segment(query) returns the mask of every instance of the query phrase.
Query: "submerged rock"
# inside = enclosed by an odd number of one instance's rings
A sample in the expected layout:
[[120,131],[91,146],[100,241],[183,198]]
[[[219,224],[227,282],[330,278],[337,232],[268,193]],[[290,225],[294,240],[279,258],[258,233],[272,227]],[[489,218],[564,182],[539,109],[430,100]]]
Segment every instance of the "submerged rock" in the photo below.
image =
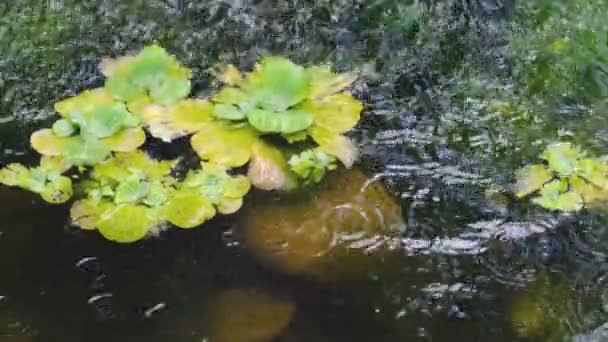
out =
[[239,230],[252,253],[264,263],[287,273],[313,276],[327,280],[364,275],[387,256],[387,244],[404,226],[401,208],[395,200],[378,181],[368,178],[360,171],[355,169],[347,170],[342,169],[333,173],[317,191],[296,198],[292,195],[281,195],[277,198],[269,199],[251,200],[253,204],[244,209],[240,218]]
[[289,324],[295,312],[295,306],[288,300],[263,291],[252,289],[229,289],[221,292],[212,300],[208,307],[207,335],[210,341],[217,342],[268,342],[281,333]]

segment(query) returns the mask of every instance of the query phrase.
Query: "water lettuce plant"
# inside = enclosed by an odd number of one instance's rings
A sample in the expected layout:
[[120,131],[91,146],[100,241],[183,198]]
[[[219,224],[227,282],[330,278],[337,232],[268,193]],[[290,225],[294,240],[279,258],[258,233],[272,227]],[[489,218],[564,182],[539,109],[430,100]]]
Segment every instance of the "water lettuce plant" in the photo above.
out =
[[[239,210],[252,185],[263,190],[291,190],[303,185],[321,182],[326,173],[337,168],[337,160],[349,169],[357,159],[357,147],[344,135],[359,122],[362,103],[343,89],[356,80],[353,74],[336,74],[327,66],[302,67],[283,57],[264,57],[253,71],[244,75],[233,66],[226,67],[220,78],[224,86],[208,100],[189,98],[192,72],[160,47],[152,45],[133,55],[103,60],[99,68],[107,78],[103,87],[88,90],[53,104],[59,117],[51,126],[34,132],[30,140],[32,146],[42,157],[38,166],[30,167],[14,163],[0,169],[0,183],[25,189],[39,194],[48,203],[64,203],[75,197],[70,212],[72,223],[85,230],[96,230],[106,239],[121,243],[135,242],[166,227],[195,228],[218,214],[231,214]],[[200,168],[175,171],[180,160],[155,160],[142,149],[146,141],[146,132],[152,137],[168,143],[189,135],[192,148],[201,159]]]
[[17,163],[10,164],[0,170],[0,183],[9,186],[15,186],[39,194],[47,202],[57,204],[63,203],[69,200],[73,193],[71,179],[61,174],[71,168],[72,165],[60,157],[54,157],[42,156],[39,166],[29,168]]
[[531,201],[547,209],[568,212],[577,211],[585,207],[593,206],[608,200],[608,163],[601,159],[587,157],[584,151],[571,143],[561,142],[549,145],[542,154],[543,164],[527,165],[516,172],[515,192],[517,197],[525,197],[532,194],[538,194]]
[[102,161],[109,157],[112,151],[126,152],[135,150],[145,142],[145,133],[141,128],[140,119],[129,112],[124,104],[115,100],[102,87],[91,90],[87,90],[76,96],[57,102],[54,107],[61,117],[49,128],[36,131],[31,135],[31,145],[38,153],[48,156],[61,156],[74,165],[80,166],[93,165]]

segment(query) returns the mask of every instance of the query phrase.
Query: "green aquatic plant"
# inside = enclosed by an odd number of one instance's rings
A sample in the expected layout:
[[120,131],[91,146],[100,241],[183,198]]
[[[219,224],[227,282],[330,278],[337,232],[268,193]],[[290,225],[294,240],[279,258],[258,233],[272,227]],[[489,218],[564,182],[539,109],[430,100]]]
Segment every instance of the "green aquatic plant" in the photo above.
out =
[[243,75],[233,67],[228,67],[221,78],[226,85],[212,99],[214,106],[213,115],[217,118],[250,126],[260,135],[271,134],[281,135],[287,143],[293,143],[305,141],[309,137],[325,152],[340,159],[345,166],[351,167],[357,157],[357,148],[342,134],[353,128],[359,122],[362,103],[343,90],[357,78],[351,74],[336,74],[327,66],[302,67],[285,58],[272,56],[262,59],[249,74]]
[[88,180],[82,184],[82,191],[86,197],[74,203],[71,212],[73,223],[84,229],[96,229],[107,239],[118,242],[133,242],[143,238],[156,228],[164,226],[170,223],[179,228],[195,228],[215,216],[216,212],[223,214],[235,213],[242,206],[242,197],[251,189],[247,177],[240,175],[230,177],[222,167],[204,163],[201,170],[189,171],[184,180],[180,182],[169,174],[175,165],[176,161],[159,161],[151,159],[143,152],[117,153],[115,157],[94,167]]
[[[29,168],[20,164],[10,164],[0,170],[0,183],[25,189],[39,194],[48,203],[63,203],[75,197],[70,213],[73,224],[85,230],[96,230],[108,240],[123,243],[135,242],[166,227],[195,228],[218,214],[231,214],[239,210],[252,185],[264,190],[291,190],[302,184],[319,183],[329,170],[337,169],[337,159],[350,168],[357,158],[357,148],[344,134],[354,127],[360,119],[361,103],[343,89],[356,79],[352,74],[335,74],[327,66],[303,67],[281,57],[265,57],[253,71],[244,76],[234,67],[228,66],[221,76],[225,86],[211,100],[189,99],[191,71],[160,47],[153,44],[136,54],[102,61],[100,68],[107,78],[103,88],[92,89],[55,103],[54,109],[61,116],[50,127],[36,131],[30,138],[31,146],[43,156],[39,166]],[[154,160],[139,148],[146,142],[146,131],[153,137],[166,142],[191,135],[190,144],[201,159],[201,169],[172,173],[178,160]],[[247,175],[238,174],[242,166],[247,166]],[[74,172],[63,176],[72,166]],[[72,180],[77,181],[72,191]]]
[[337,166],[335,157],[328,154],[318,148],[307,150],[297,155],[293,155],[289,160],[290,169],[297,174],[299,178],[303,179],[305,183],[319,183],[324,177],[327,171],[336,169]]
[[71,168],[72,165],[62,158],[58,157],[52,157],[42,156],[39,166],[29,168],[17,163],[10,164],[0,170],[0,184],[19,187],[38,194],[47,202],[57,204],[63,203],[69,200],[73,193],[71,179],[61,174]]
[[191,71],[180,64],[175,58],[171,56],[162,48],[156,45],[145,47],[138,55],[121,57],[114,60],[107,60],[102,65],[102,71],[107,78],[105,85],[106,90],[115,98],[127,103],[144,98],[155,104],[164,105],[171,105],[189,96],[191,84]]
[[87,90],[76,96],[55,103],[55,109],[62,117],[54,123],[50,129],[42,129],[33,133],[31,137],[31,145],[38,153],[48,156],[61,156],[74,165],[79,166],[89,166],[94,165],[108,158],[112,151],[128,152],[135,150],[145,142],[145,133],[141,128],[140,120],[128,111],[124,104],[116,101],[102,88]]
[[521,198],[535,193],[539,194],[531,201],[547,209],[569,212],[577,211],[585,207],[593,206],[608,200],[608,163],[600,159],[588,158],[582,150],[570,143],[554,143],[546,148],[541,157],[546,163],[525,166],[517,171],[515,188],[516,196]]
[[96,166],[91,170],[89,179],[81,183],[81,191],[85,197],[75,202],[70,212],[73,223],[83,229],[96,229],[107,239],[118,242],[133,242],[145,237],[151,229],[163,225],[166,221],[166,206],[175,190],[176,179],[170,176],[171,169],[175,165],[175,161],[158,161],[151,159],[142,151],[127,153],[118,153],[112,158]]

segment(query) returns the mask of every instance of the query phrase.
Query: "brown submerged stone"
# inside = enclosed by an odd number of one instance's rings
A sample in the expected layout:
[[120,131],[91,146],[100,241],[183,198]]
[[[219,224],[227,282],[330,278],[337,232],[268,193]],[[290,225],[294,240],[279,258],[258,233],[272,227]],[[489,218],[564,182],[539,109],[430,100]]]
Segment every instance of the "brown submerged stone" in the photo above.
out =
[[301,199],[287,195],[271,200],[254,200],[253,204],[243,210],[239,226],[241,234],[251,252],[263,262],[282,271],[294,274],[309,275],[328,280],[365,274],[385,256],[387,251],[386,244],[404,225],[401,208],[379,181],[370,179],[357,169],[340,169],[330,175],[318,191]]
[[264,291],[253,289],[229,289],[221,292],[210,301],[207,313],[208,317],[207,328],[209,340],[215,342],[268,342],[278,335],[288,326],[295,312],[295,308],[292,302],[286,299],[278,297]]

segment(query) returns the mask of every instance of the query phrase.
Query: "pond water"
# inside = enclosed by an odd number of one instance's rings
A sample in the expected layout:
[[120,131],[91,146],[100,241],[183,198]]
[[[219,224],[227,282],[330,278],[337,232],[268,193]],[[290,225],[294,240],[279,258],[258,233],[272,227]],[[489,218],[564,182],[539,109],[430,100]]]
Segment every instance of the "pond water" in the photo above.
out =
[[[68,206],[52,206],[20,190],[0,187],[0,341],[396,341],[607,341],[608,337],[606,215],[602,210],[571,215],[552,213],[509,195],[514,171],[535,158],[549,142],[566,139],[599,156],[608,154],[605,98],[608,93],[605,26],[608,4],[605,0],[578,1],[456,0],[216,0],[52,1],[18,0],[0,3],[0,164],[35,160],[28,138],[32,131],[53,121],[52,103],[104,82],[97,65],[102,57],[122,55],[156,41],[194,71],[193,95],[204,99],[215,88],[211,81],[216,63],[230,63],[247,70],[260,56],[278,53],[303,64],[331,63],[339,71],[357,70],[361,77],[350,90],[365,103],[363,120],[352,135],[363,151],[359,169],[344,182],[330,180],[325,190],[295,209],[282,206],[287,199],[251,194],[253,204],[238,215],[219,218],[195,230],[174,230],[133,245],[119,245],[68,225]],[[326,236],[312,232],[316,215],[344,203],[354,204],[383,215],[369,226],[371,232],[394,225],[391,235],[350,249],[323,251]],[[275,225],[275,216],[285,215],[298,222],[311,222],[300,235],[267,236],[263,228]],[[298,259],[286,259],[265,245],[265,241],[293,241]],[[348,189],[365,183],[369,177],[377,187],[362,196]],[[332,262],[317,263],[316,256],[330,254]]]

